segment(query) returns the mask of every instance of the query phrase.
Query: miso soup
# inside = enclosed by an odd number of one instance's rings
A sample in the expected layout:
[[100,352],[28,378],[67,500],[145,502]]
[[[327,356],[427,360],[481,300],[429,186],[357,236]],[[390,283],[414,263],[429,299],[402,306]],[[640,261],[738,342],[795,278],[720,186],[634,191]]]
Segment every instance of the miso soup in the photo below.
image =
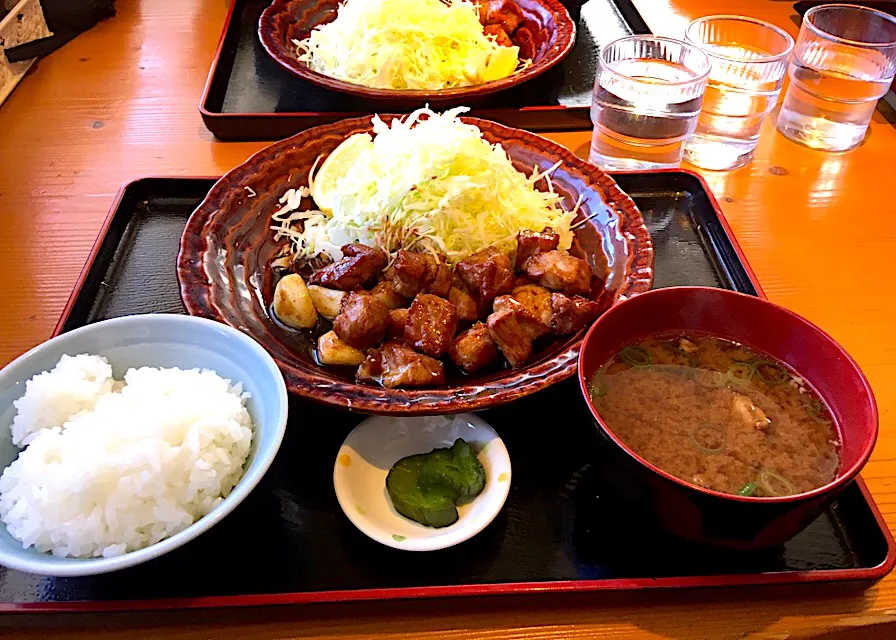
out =
[[760,497],[798,494],[826,485],[836,477],[839,464],[839,439],[832,414],[820,397],[788,365],[733,342],[701,335],[651,339],[627,346],[605,363],[591,380],[590,395],[600,417],[623,442],[643,458],[668,473],[692,484],[726,493]]

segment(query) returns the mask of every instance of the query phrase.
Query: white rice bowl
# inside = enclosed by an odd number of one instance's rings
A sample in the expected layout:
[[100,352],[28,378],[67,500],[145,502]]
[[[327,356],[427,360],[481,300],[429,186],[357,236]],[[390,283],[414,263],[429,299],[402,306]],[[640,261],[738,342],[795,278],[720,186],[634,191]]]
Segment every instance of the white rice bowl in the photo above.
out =
[[66,557],[113,557],[152,545],[189,527],[219,504],[241,479],[253,440],[253,425],[246,407],[248,393],[212,371],[142,368],[128,370],[123,383],[115,381],[104,357],[82,355],[63,359],[52,370],[29,379],[24,396],[14,403],[18,412],[11,426],[14,443],[27,446],[0,476],[0,517],[11,535],[25,547]]

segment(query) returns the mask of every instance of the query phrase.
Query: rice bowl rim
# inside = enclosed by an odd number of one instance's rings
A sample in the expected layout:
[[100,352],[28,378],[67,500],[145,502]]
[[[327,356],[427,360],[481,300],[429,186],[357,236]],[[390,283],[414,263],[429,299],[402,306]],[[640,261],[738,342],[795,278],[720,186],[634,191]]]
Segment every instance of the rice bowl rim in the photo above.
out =
[[[0,547],[0,565],[11,569],[39,575],[55,577],[77,577],[103,574],[138,565],[163,555],[198,537],[219,522],[236,508],[260,482],[275,458],[285,433],[288,408],[288,395],[285,381],[275,361],[257,341],[233,327],[213,320],[187,315],[158,313],[133,315],[100,321],[60,334],[34,347],[0,369],[0,387],[5,386],[12,370],[28,362],[38,355],[64,342],[75,341],[79,336],[100,331],[111,332],[135,325],[172,325],[191,324],[213,333],[218,332],[248,348],[277,383],[277,410],[276,423],[262,429],[274,429],[266,440],[270,440],[267,455],[262,455],[258,447],[259,425],[253,421],[255,456],[231,492],[207,514],[181,531],[152,545],[111,558],[85,558],[57,557],[48,552],[39,552],[32,548],[8,552]],[[213,337],[206,343],[191,342],[195,345],[212,348],[215,342]],[[25,380],[16,378],[11,383],[22,383],[37,373],[32,373]],[[235,384],[244,380],[230,380]]]

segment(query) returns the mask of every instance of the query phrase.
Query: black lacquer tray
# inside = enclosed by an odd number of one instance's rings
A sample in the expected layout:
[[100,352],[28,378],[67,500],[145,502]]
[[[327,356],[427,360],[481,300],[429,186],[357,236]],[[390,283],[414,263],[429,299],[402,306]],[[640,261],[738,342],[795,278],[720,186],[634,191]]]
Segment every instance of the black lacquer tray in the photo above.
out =
[[[521,401],[481,414],[502,434],[513,463],[513,482],[506,505],[495,521],[476,537],[454,548],[422,555],[383,547],[359,533],[341,512],[332,487],[332,467],[342,440],[364,416],[292,398],[286,438],[273,466],[251,496],[226,519],[198,539],[154,561],[121,572],[88,578],[45,578],[0,568],[0,611],[88,611],[183,608],[518,593],[584,591],[828,581],[843,581],[860,588],[885,575],[893,567],[892,539],[861,479],[849,487],[810,527],[783,547],[757,553],[725,552],[680,542],[662,533],[637,504],[617,502],[594,472],[604,454],[574,378]],[[182,313],[174,265],[184,221],[212,186],[213,179],[147,178],[123,187],[57,330],[66,331],[96,320],[129,314],[157,312]],[[762,295],[711,196],[697,175],[676,171],[615,175],[618,182],[641,206],[656,245],[656,286],[699,285],[722,287]]]
[[[257,35],[259,15],[271,0],[233,0],[200,102],[200,111],[207,128],[221,140],[277,139],[287,137],[305,128],[374,112],[393,112],[395,108],[379,108],[375,103],[317,87],[288,73],[269,57],[260,44]],[[513,127],[537,130],[577,129],[590,128],[589,111],[599,46],[624,36],[648,31],[629,0],[563,0],[577,24],[577,38],[573,51],[561,65],[538,78],[511,90],[501,92],[476,105],[471,115],[496,121]]]

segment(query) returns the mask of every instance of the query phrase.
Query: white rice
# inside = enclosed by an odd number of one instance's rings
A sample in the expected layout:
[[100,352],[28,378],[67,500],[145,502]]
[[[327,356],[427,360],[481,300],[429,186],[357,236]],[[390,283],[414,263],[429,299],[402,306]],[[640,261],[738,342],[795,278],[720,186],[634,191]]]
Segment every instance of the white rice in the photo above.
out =
[[70,356],[64,354],[52,372],[43,372],[26,381],[26,394],[14,403],[17,413],[11,427],[13,444],[20,447],[27,445],[32,437],[40,430],[61,425],[78,412],[92,410],[100,396],[110,392],[113,386],[112,369],[106,359],[96,356],[84,355]]
[[13,537],[30,547],[59,556],[111,557],[148,546],[179,532],[205,515],[227,496],[242,476],[254,432],[245,404],[248,394],[212,371],[142,368],[127,371],[123,385],[113,380],[108,362],[96,356],[63,357],[53,372],[38,374],[27,383],[25,395],[14,404],[19,411],[12,426],[13,440],[29,444],[0,477],[0,517]]

